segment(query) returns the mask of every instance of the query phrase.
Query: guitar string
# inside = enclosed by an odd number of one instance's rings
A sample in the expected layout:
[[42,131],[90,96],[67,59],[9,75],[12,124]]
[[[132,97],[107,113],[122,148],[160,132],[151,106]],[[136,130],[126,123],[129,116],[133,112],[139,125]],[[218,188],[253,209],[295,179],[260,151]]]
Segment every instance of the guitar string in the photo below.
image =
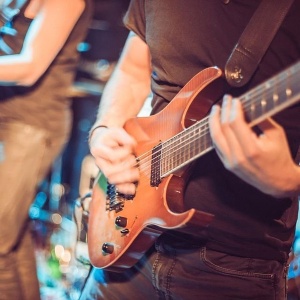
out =
[[[151,157],[149,157],[147,161],[148,163],[148,165],[144,165],[141,171],[144,170],[146,170],[146,172],[148,167],[148,172],[150,170],[149,166],[151,166],[153,162],[151,159]],[[197,146],[194,151],[195,152],[200,150],[198,149],[202,149],[203,146],[204,145],[200,143],[200,145],[197,145]],[[201,136],[205,135],[206,133],[206,136],[209,132],[209,130],[204,130],[206,129],[202,130],[202,132]],[[169,151],[169,157],[171,154],[172,158],[174,156],[172,151]],[[184,148],[186,143],[185,144],[180,148]],[[197,140],[199,141],[199,139],[197,136]],[[147,171],[145,175],[147,176],[147,175]],[[149,176],[151,174],[149,173],[148,173]],[[178,151],[181,149],[177,150]],[[194,140],[195,142],[195,139]],[[193,143],[193,140],[192,141]],[[165,156],[164,157],[165,159]]]
[[[278,82],[282,85],[286,86],[285,82],[279,77],[283,77],[287,81],[288,80],[292,78],[286,76],[290,76],[292,74],[281,74],[281,73],[274,78],[272,78],[265,83],[244,95],[241,95],[240,98],[244,108],[252,107],[250,106],[254,104],[253,103],[261,102],[263,93],[260,91],[262,90],[269,93],[264,95],[267,98],[266,96],[274,95],[274,91],[277,86],[277,89],[279,85],[274,83]],[[272,89],[267,89],[266,91],[266,85],[272,85],[275,87]],[[300,67],[298,71],[295,70],[294,73],[300,71]],[[296,66],[300,66],[300,63],[294,67],[296,68]],[[295,79],[293,76],[292,79],[294,79],[294,83],[295,83]],[[203,119],[199,121],[200,123]],[[251,99],[246,99],[249,98]],[[257,98],[259,99],[254,99]],[[244,101],[242,100],[245,99]]]
[[[208,117],[206,117],[194,125],[192,129],[195,131],[199,131],[202,133],[195,138],[191,140],[190,137],[194,132],[189,128],[180,132],[180,133],[176,135],[169,140],[163,143],[169,142],[167,148],[170,148],[164,154],[164,160],[168,156],[173,156],[175,151],[174,150],[175,148],[178,153],[180,149],[185,148],[187,144],[191,144],[200,139],[209,133],[208,122],[207,123]],[[156,162],[161,159],[159,158],[153,160],[148,158],[149,152],[152,158],[157,153],[161,152],[161,150],[157,150],[153,152],[151,151],[145,153],[138,158],[138,162],[135,166],[139,165],[139,166],[143,165],[144,168],[141,170],[146,170],[151,164]],[[255,101],[259,100],[261,103],[261,92],[256,92],[256,94],[259,94],[260,98],[258,99],[252,99],[257,96],[251,97],[251,99],[246,99],[250,96],[241,96],[240,100],[242,101],[244,108],[251,107]],[[189,139],[184,141],[184,143],[178,143],[175,137],[179,136],[184,139],[185,135],[189,137]],[[274,95],[274,89],[272,90],[266,90],[264,97],[267,98]],[[203,144],[204,145],[211,141],[204,140],[206,141],[200,145],[196,150],[196,151],[203,148]],[[198,123],[202,123],[205,122],[200,126],[205,127],[204,129],[200,127],[195,125],[199,125]],[[174,139],[175,147],[172,148],[172,139]],[[147,161],[148,165],[143,164],[143,160]],[[168,151],[170,155],[165,155]],[[281,87],[284,83],[280,82]],[[280,88],[280,86],[277,85],[277,88]],[[181,147],[177,145],[184,145]],[[144,159],[143,156],[147,156]],[[243,102],[243,98],[245,101]]]
[[[174,157],[174,148],[178,152],[183,149],[187,148],[186,144],[191,144],[200,141],[194,151],[198,151],[204,147],[202,146],[207,144],[207,139],[204,144],[200,139],[207,135],[210,139],[208,124],[208,118],[207,116],[190,127],[180,132],[170,139],[162,143],[164,144],[169,143],[167,152],[164,154],[163,159]],[[266,82],[260,85],[252,91],[240,96],[240,97],[244,110],[259,102],[261,103],[263,95],[265,100],[269,97],[274,97],[274,90],[278,88],[278,91],[283,84],[286,88],[286,81],[293,79],[296,77],[291,78],[291,75],[294,75],[300,71],[300,62],[291,68],[270,79]],[[141,172],[146,176],[150,176],[152,165],[160,162],[161,158],[161,149],[155,150],[151,149],[136,158],[137,162],[131,167],[139,167]],[[189,140],[184,140],[184,143],[178,143],[178,136],[182,139],[186,138],[187,135]],[[193,133],[196,131],[201,131],[200,135],[195,136]],[[157,158],[151,159],[158,153]],[[269,86],[272,87],[273,84],[273,88],[265,88]],[[281,81],[283,77],[285,81]]]

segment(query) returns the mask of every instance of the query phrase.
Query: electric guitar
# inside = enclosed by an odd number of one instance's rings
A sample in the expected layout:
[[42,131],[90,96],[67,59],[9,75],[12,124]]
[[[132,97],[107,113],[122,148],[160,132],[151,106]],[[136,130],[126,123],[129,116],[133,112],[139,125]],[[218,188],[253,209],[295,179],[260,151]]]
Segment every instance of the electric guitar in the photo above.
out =
[[[209,131],[208,114],[212,106],[223,94],[224,81],[221,70],[216,67],[210,67],[196,74],[180,91],[166,107],[157,114],[149,117],[139,117],[128,120],[123,128],[139,142],[135,150],[140,177],[135,196],[130,198],[117,193],[113,185],[108,184],[106,179],[101,173],[98,177],[93,188],[88,225],[88,240],[89,256],[92,264],[99,268],[106,268],[113,271],[121,271],[134,265],[151,246],[160,235],[167,230],[177,230],[197,235],[211,222],[214,216],[205,212],[191,209],[185,211],[183,207],[183,197],[186,180],[190,173],[192,162],[214,148]],[[240,97],[248,123],[252,126],[297,102],[300,96],[300,62],[299,62]]]

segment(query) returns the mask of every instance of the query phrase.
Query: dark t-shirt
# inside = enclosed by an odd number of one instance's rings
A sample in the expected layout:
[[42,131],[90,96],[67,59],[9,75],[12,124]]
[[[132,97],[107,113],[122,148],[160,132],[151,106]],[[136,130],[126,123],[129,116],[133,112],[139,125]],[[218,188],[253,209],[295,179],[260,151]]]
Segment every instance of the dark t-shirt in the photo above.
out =
[[[21,122],[56,132],[64,135],[65,133],[60,131],[65,127],[67,117],[70,120],[70,104],[71,100],[68,96],[71,85],[74,77],[79,56],[77,49],[78,44],[84,39],[92,14],[92,0],[86,0],[86,7],[69,36],[65,44],[45,73],[34,85],[29,87],[21,86],[0,86],[0,122]],[[27,3],[7,26],[12,26],[16,31],[16,35],[1,34],[0,39],[0,56],[8,55],[5,51],[6,47],[2,45],[3,41],[12,50],[12,54],[16,54],[21,51],[26,34],[32,20],[25,17],[24,13]],[[53,23],[53,36],[59,28],[57,29]]]
[[[220,0],[190,0],[186,1],[176,0],[133,0],[124,19],[126,26],[140,36],[149,45],[153,69],[151,78],[152,82],[154,113],[163,108],[196,73],[210,66],[218,66],[222,71],[231,52],[260,1],[254,0],[232,0],[227,4]],[[290,199],[276,199],[264,194],[247,184],[225,169],[213,150],[196,161],[193,174],[186,187],[185,198],[185,205],[187,209],[192,207],[215,215],[214,220],[203,234],[207,240],[207,246],[212,249],[235,255],[269,259],[286,260],[293,240],[298,206],[297,201]],[[247,86],[230,91],[235,95],[240,95],[300,59],[300,36],[298,30],[300,23],[300,0],[295,1],[281,28],[276,35],[253,78]],[[285,127],[293,157],[295,156],[300,142],[300,105],[296,105],[276,115],[275,119]]]

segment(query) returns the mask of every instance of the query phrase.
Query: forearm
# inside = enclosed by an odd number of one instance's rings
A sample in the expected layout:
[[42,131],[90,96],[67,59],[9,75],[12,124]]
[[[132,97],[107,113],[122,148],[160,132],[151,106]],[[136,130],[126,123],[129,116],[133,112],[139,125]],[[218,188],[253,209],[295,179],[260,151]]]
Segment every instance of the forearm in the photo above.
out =
[[[65,43],[74,26],[84,9],[84,2],[81,0],[44,0],[36,12],[34,7],[31,7],[31,2],[25,12],[26,17],[28,9],[30,13],[30,17],[34,18],[29,27],[24,40],[23,46],[19,54],[0,56],[0,85],[14,84],[21,85],[32,85],[43,75],[55,58]],[[72,4],[72,10],[69,9]]]
[[30,85],[31,80],[29,79],[35,72],[34,67],[35,69],[35,65],[29,53],[27,57],[24,55],[17,55],[13,55],[5,56],[0,57],[0,85]]
[[127,120],[137,115],[141,109],[146,99],[150,92],[150,76],[151,70],[150,59],[150,55],[148,47],[137,35],[130,33],[126,42],[120,59],[104,90],[101,100],[97,120],[90,132],[89,141],[90,150],[95,159],[97,165],[110,183],[115,185],[119,192],[130,195],[134,194],[136,188],[134,183],[139,180],[139,173],[136,163],[135,151],[136,141],[123,127]]
[[101,124],[110,127],[122,127],[127,119],[134,117],[138,114],[150,92],[150,75],[151,73],[150,58],[147,45],[134,34],[130,34],[127,40],[121,57],[113,73],[104,90],[100,103],[96,124]]
[[138,81],[133,78],[125,73],[120,71],[113,75],[111,79],[106,86],[100,101],[100,103],[97,120],[95,124],[104,124],[109,127],[122,127],[128,118],[134,117],[138,114],[142,107],[146,98],[149,94],[150,90],[149,88],[149,84],[144,82]]

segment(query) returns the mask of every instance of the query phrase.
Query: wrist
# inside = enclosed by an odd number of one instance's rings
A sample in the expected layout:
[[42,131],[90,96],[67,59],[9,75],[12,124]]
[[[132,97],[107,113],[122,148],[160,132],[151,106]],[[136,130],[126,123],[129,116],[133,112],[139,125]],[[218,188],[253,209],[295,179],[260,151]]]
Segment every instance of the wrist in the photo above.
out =
[[95,131],[101,128],[108,129],[108,126],[101,124],[97,125],[99,124],[95,124],[90,130],[89,132],[88,141],[89,146],[93,135]]
[[287,179],[281,190],[282,194],[281,196],[284,197],[298,198],[300,194],[300,167],[297,165],[295,165],[294,168],[294,172],[290,172],[291,176],[287,178]]

